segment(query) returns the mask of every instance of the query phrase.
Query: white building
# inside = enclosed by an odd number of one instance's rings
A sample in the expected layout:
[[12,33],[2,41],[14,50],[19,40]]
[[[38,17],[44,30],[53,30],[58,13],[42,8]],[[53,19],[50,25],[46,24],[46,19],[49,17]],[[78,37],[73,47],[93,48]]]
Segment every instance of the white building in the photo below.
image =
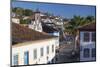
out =
[[[96,59],[96,24],[95,23],[92,23],[88,24],[78,28],[78,36],[77,37],[79,36],[79,41],[75,42],[78,44],[74,46],[78,47],[75,49],[79,49],[80,55],[80,61],[95,61]],[[77,39],[77,38],[76,38],[76,39]]]
[[29,27],[30,28],[40,32],[42,32],[42,28],[41,21],[40,12],[36,11],[38,12],[34,12],[34,15],[33,13],[31,24],[28,25]]
[[29,65],[40,64],[55,63],[55,58],[54,60],[55,56],[55,50],[58,44],[59,44],[58,37],[51,36],[47,34],[42,32],[38,32],[34,30],[28,28],[15,23],[13,23],[12,26],[12,66],[17,65]]
[[19,24],[20,24],[20,19],[15,17],[14,17],[10,20],[12,20],[12,22]]

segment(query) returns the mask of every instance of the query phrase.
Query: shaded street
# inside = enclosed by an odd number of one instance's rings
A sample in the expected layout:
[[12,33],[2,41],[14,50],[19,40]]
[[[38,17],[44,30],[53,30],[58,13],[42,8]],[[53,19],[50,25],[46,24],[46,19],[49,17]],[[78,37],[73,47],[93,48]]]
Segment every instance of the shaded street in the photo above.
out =
[[73,52],[74,47],[74,43],[69,43],[71,44],[66,44],[60,45],[60,47],[56,52],[56,63],[62,63],[71,62],[75,62],[79,61],[79,55],[78,54],[74,54],[74,50]]

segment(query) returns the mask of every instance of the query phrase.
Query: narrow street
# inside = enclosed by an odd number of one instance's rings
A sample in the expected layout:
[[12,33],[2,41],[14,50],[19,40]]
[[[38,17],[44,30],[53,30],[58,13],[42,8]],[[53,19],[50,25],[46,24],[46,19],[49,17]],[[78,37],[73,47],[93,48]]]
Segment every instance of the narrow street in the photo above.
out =
[[65,44],[61,45],[59,49],[57,50],[56,55],[56,63],[64,63],[75,62],[79,61],[79,56],[78,55],[74,55],[73,52],[74,44],[72,43],[70,44]]

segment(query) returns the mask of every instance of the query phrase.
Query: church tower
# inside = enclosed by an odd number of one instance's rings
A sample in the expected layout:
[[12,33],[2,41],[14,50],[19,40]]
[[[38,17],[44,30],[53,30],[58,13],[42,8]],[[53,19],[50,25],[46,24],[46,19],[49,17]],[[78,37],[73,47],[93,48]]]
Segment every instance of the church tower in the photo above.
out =
[[31,22],[31,24],[29,24],[29,28],[33,29],[37,31],[42,32],[42,26],[41,22],[40,11],[37,9],[33,14]]

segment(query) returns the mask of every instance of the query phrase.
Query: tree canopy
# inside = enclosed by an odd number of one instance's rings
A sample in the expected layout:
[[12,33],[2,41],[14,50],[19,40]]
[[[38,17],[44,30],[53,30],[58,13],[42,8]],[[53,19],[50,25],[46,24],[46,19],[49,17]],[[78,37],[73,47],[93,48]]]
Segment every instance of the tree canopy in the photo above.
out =
[[93,16],[82,17],[80,16],[73,16],[73,17],[69,22],[66,26],[65,24],[65,32],[69,32],[70,34],[74,34],[75,36],[76,32],[76,29],[80,26],[82,26],[89,23],[95,22],[95,17]]
[[16,13],[16,15],[21,17],[24,16],[31,16],[33,12],[33,11],[29,9],[25,9],[18,7],[14,7],[16,8],[12,8],[12,12]]

